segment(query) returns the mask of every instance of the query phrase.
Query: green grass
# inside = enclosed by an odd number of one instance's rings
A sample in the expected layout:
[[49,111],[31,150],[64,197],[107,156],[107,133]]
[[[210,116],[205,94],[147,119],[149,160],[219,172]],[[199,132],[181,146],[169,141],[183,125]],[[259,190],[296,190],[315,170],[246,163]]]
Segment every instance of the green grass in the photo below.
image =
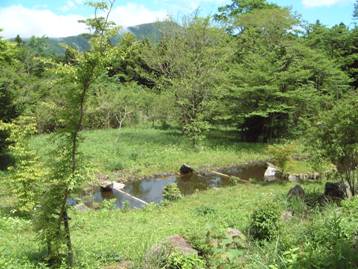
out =
[[[213,135],[209,138],[203,141],[199,149],[193,148],[189,141],[176,130],[162,130],[146,128],[125,128],[120,130],[114,129],[86,131],[82,133],[84,139],[80,149],[84,155],[100,172],[109,173],[116,171],[121,171],[121,175],[125,176],[132,175],[139,177],[166,172],[172,173],[177,172],[179,168],[183,163],[187,163],[197,169],[214,168],[241,164],[249,161],[266,159],[269,157],[265,153],[266,145],[262,144],[244,143],[237,142],[230,136],[224,133]],[[41,156],[46,156],[51,147],[46,135],[41,135],[33,139],[32,144]]]
[[[252,212],[256,209],[270,201],[274,201],[284,211],[287,205],[286,197],[287,191],[294,185],[288,183],[284,184],[242,184],[232,187],[209,190],[185,197],[181,200],[165,206],[158,206],[152,205],[142,210],[134,210],[126,211],[105,209],[87,212],[70,211],[72,237],[76,260],[76,268],[86,268],[91,269],[100,268],[119,260],[130,260],[135,264],[137,269],[142,268],[143,258],[146,252],[154,245],[171,235],[180,234],[190,240],[205,240],[207,233],[214,234],[222,234],[226,228],[231,227],[247,232]],[[342,223],[344,231],[349,231],[349,237],[358,229],[357,223],[358,217],[356,211],[358,204],[356,198],[355,207],[347,206],[352,209],[344,214],[345,210],[334,205],[321,209],[295,216],[288,222],[281,221],[281,235],[279,244],[275,241],[262,245],[256,245],[253,241],[241,252],[242,262],[239,267],[227,267],[231,268],[268,268],[271,263],[283,262],[281,254],[290,249],[296,249],[302,247],[309,250],[309,245],[305,245],[307,231],[313,232],[318,236],[325,236],[330,230],[326,220],[334,219],[336,215],[342,214]],[[31,221],[24,219],[7,215],[0,213],[0,228],[2,233],[0,243],[0,268],[14,269],[19,268],[43,268],[41,263],[45,248],[39,244],[33,231]],[[322,193],[323,189],[322,183],[304,184],[305,190],[317,190]],[[325,252],[326,258],[335,259],[329,252]],[[320,261],[320,254],[316,254],[314,259]],[[310,229],[313,222],[316,226],[315,230]],[[202,208],[210,214],[202,214]],[[341,268],[339,267],[321,267],[325,268]],[[346,245],[351,250],[352,245]],[[345,242],[351,242],[349,238]],[[331,247],[329,242],[327,249]],[[306,255],[303,251],[300,255]]]
[[[190,236],[194,235],[204,237],[208,229],[222,229],[226,227],[235,227],[243,230],[247,227],[250,215],[255,208],[266,200],[271,200],[286,194],[291,185],[287,184],[283,185],[278,184],[268,185],[248,184],[202,192],[186,197],[178,202],[163,207],[151,206],[143,210],[132,210],[128,212],[122,212],[118,210],[111,210],[93,211],[85,213],[71,212],[71,220],[72,235],[78,266],[80,268],[98,268],[100,263],[110,263],[112,259],[128,259],[140,265],[143,256],[150,247],[170,235],[179,234]],[[0,217],[0,226],[2,230],[2,240],[0,240],[0,261],[2,256],[19,263],[34,264],[41,250],[40,246],[36,243],[35,236],[31,229],[31,222],[17,218]],[[202,215],[197,213],[199,207],[209,207],[214,210],[212,214]]]
[[286,169],[286,171],[290,173],[299,173],[314,172],[313,168],[312,167],[309,162],[302,160],[289,160]]

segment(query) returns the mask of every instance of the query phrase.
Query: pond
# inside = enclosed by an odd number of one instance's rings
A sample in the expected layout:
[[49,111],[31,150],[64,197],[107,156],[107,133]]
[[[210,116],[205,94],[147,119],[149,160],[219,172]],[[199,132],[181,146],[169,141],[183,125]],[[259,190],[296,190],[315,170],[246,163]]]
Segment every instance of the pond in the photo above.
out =
[[[163,199],[163,191],[165,187],[170,184],[176,183],[178,187],[183,195],[190,195],[197,191],[206,190],[212,188],[218,188],[228,186],[231,184],[231,180],[224,176],[219,176],[213,173],[195,174],[187,176],[180,176],[173,175],[168,177],[160,178],[146,179],[127,183],[123,190],[123,191],[148,203],[160,203]],[[257,180],[263,180],[265,171],[267,167],[265,163],[250,164],[252,165],[241,166],[218,170],[221,173],[238,177],[244,180],[248,180],[252,179]],[[105,191],[98,189],[93,196],[93,200],[96,202],[101,202],[106,199],[115,199],[116,207],[122,208],[125,203],[133,208],[140,208],[146,205],[137,200],[116,190],[109,191]]]

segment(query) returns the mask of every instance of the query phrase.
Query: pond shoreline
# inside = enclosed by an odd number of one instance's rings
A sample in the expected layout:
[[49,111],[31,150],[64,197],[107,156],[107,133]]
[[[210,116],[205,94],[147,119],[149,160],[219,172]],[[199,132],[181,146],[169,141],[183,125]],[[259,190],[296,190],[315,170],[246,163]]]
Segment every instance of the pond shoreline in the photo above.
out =
[[[243,162],[236,164],[229,164],[225,166],[202,166],[198,168],[193,167],[195,173],[199,175],[206,176],[211,175],[213,170],[225,174],[231,174],[239,169],[240,169],[256,165],[264,165],[270,160],[266,158],[261,160],[254,160]],[[149,180],[157,178],[164,178],[172,176],[179,176],[179,171],[180,165],[179,163],[177,172],[166,172],[150,174],[143,176],[136,176],[138,175],[128,173],[128,174],[124,176],[121,171],[121,175],[115,174],[118,172],[113,172],[112,175],[105,175],[99,174],[98,180],[104,177],[112,181],[121,183],[125,184],[127,183],[145,180]]]

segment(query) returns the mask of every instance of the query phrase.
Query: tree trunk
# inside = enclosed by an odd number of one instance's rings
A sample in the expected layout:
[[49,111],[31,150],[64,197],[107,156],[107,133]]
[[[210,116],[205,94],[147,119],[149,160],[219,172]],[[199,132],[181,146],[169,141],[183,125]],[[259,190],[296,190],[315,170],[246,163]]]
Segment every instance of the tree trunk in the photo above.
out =
[[69,225],[69,218],[67,213],[67,209],[65,209],[64,214],[64,220],[63,218],[64,224],[64,229],[66,241],[67,251],[67,264],[69,267],[73,267],[74,259],[73,251]]

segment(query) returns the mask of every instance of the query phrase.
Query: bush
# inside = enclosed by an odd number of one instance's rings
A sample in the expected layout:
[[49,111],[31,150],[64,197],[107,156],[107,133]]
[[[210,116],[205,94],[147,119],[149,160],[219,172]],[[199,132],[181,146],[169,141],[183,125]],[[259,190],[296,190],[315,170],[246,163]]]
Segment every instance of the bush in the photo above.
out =
[[328,111],[322,111],[318,118],[309,126],[305,138],[307,147],[313,157],[318,161],[327,161],[333,163],[336,167],[339,174],[349,185],[353,195],[355,194],[356,186],[358,183],[358,177],[355,171],[358,164],[358,112],[357,108],[358,104],[358,94],[351,94],[334,104],[333,108]]
[[166,269],[203,269],[205,268],[205,264],[203,260],[199,257],[196,255],[185,255],[178,253],[173,252],[169,257],[165,266],[163,267]]
[[290,160],[292,155],[295,151],[295,145],[291,144],[284,144],[280,145],[270,145],[268,148],[268,152],[271,157],[274,164],[277,165],[283,172],[287,168],[287,164],[289,160]]
[[303,251],[303,255],[300,260],[299,268],[358,268],[358,260],[357,251],[354,246],[353,240],[354,232],[349,221],[343,217],[335,213],[328,216],[318,216],[306,231],[305,241]]
[[264,202],[262,206],[256,209],[253,213],[251,217],[251,221],[249,227],[249,232],[251,237],[256,240],[263,241],[270,241],[275,238],[276,238],[279,232],[279,226],[280,212],[279,208],[276,204],[272,203],[268,203]]
[[164,189],[163,196],[164,201],[174,201],[178,200],[182,198],[182,195],[179,188],[178,187],[176,183],[172,183],[174,184],[167,185]]

